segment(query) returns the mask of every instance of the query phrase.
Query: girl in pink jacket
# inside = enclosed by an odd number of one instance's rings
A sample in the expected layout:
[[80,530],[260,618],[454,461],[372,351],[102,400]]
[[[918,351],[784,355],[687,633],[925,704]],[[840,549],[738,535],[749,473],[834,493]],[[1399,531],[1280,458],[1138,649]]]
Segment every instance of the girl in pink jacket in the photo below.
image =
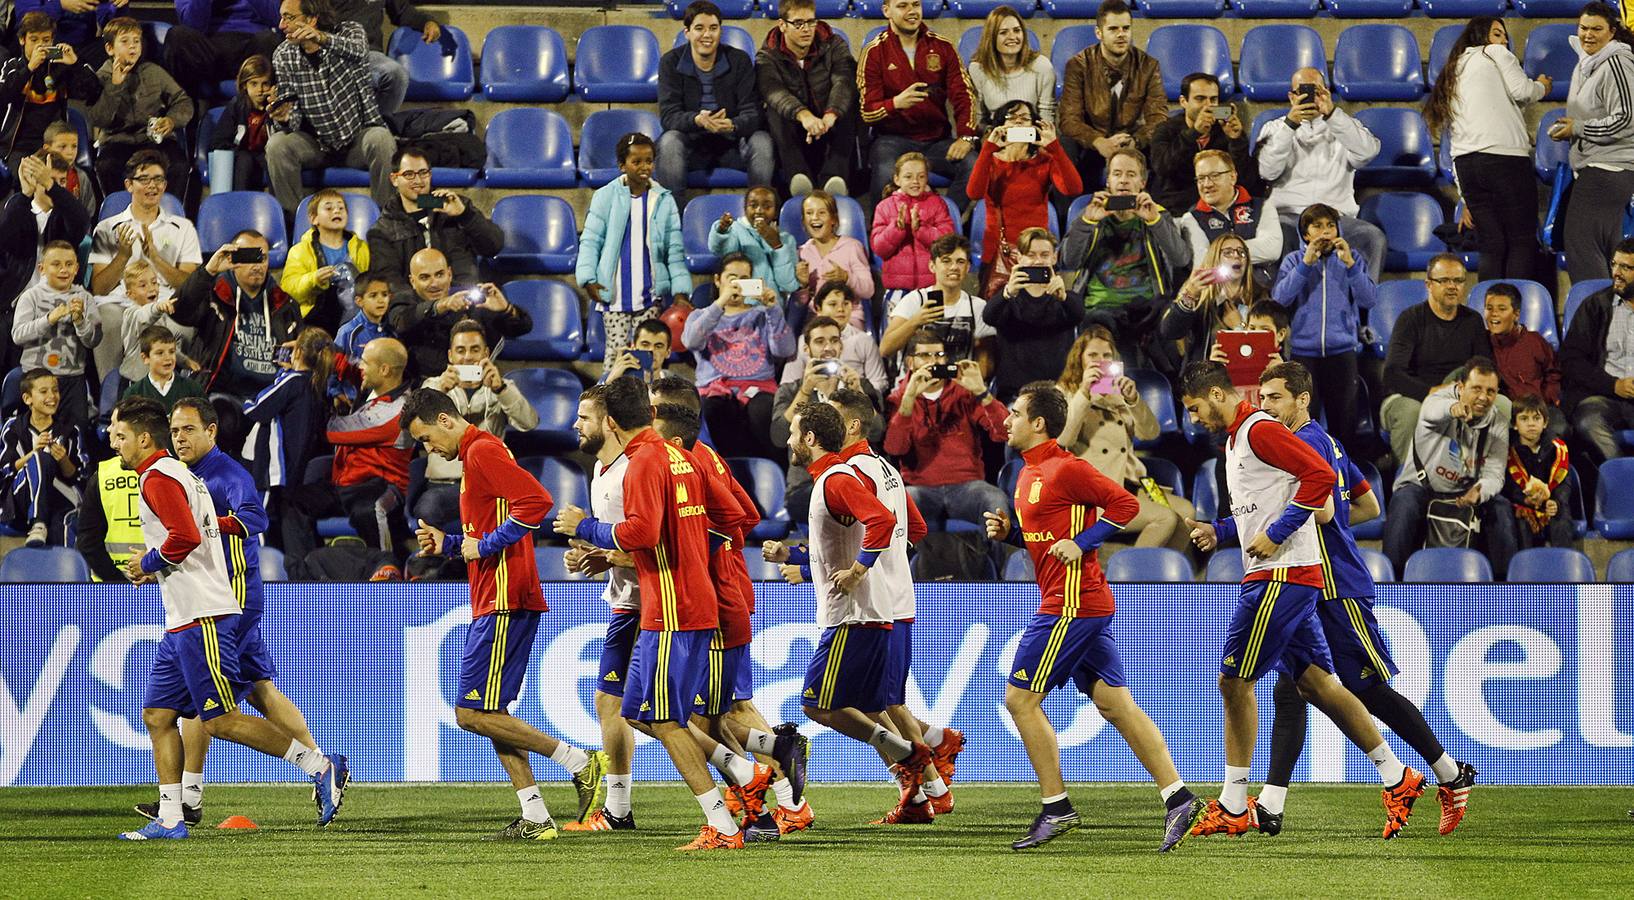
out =
[[932,285],[929,247],[938,238],[956,230],[944,199],[929,188],[929,162],[921,152],[908,152],[899,157],[895,165],[894,184],[896,188],[876,206],[871,234],[872,251],[883,260],[881,283],[885,290],[885,307],[887,318],[897,300],[907,292]]

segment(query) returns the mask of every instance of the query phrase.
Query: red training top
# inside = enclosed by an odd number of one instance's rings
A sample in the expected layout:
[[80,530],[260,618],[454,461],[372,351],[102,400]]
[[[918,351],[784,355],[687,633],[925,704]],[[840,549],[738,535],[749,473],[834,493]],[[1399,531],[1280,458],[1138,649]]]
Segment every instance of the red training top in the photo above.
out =
[[720,624],[717,593],[710,578],[707,491],[703,478],[687,452],[665,442],[649,427],[634,436],[624,450],[629,459],[623,482],[625,520],[613,526],[614,544],[634,558],[641,594],[641,629],[651,631],[716,630]]
[[[691,454],[706,482],[711,508],[710,530],[724,540],[710,554],[710,572],[715,582],[719,600],[720,623],[717,644],[720,649],[729,649],[749,644],[752,638],[751,616],[754,610],[754,590],[742,552],[747,533],[759,524],[760,517],[753,500],[735,478],[726,463],[713,448],[700,441],[695,443]],[[736,513],[717,520],[714,508],[717,503],[736,509]],[[731,504],[725,504],[722,498],[730,498]]]
[[1050,440],[1022,453],[1025,464],[1018,481],[1014,500],[1024,545],[1033,562],[1041,594],[1039,613],[1072,618],[1102,617],[1115,612],[1115,602],[1094,552],[1087,552],[1072,564],[1062,563],[1048,552],[1058,541],[1074,539],[1100,519],[1126,526],[1140,511],[1137,499],[1095,468]]
[[[511,519],[532,532],[541,526],[554,503],[546,488],[518,465],[502,439],[474,426],[468,428],[459,445],[458,456],[464,465],[460,496],[461,519],[465,536],[481,539]],[[511,610],[546,610],[536,563],[533,538],[530,532],[495,555],[467,562],[473,618]]]

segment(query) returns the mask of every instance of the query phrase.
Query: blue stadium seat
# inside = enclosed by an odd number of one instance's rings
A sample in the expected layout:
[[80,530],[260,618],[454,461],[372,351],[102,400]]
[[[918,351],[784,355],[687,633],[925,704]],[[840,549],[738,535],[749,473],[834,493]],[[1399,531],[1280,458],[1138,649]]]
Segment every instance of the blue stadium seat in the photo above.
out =
[[493,102],[557,103],[565,100],[571,89],[567,51],[560,33],[546,26],[517,24],[496,26],[489,30],[484,38],[481,62],[482,96]]
[[1613,540],[1625,540],[1634,539],[1634,457],[1611,458],[1601,465],[1598,472],[1594,514],[1595,526],[1603,537]]
[[579,358],[583,350],[583,333],[579,297],[572,287],[563,282],[547,280],[512,280],[503,289],[508,300],[530,313],[533,329],[521,337],[505,339],[498,358],[510,360],[525,360],[572,361]]
[[997,481],[998,487],[1004,492],[1006,497],[1013,499],[1021,472],[1024,467],[1024,461],[1018,457],[1008,460],[1001,469]]
[[[360,237],[366,238],[368,232],[381,213],[378,206],[368,194],[347,194],[345,198],[347,206],[347,228]],[[294,241],[299,242],[312,227],[309,214],[310,194],[299,202],[294,218]]]
[[[820,19],[833,19],[847,16],[851,14],[850,0],[815,0],[815,15]],[[774,20],[780,18],[780,12],[778,0],[763,0],[761,7],[767,18]],[[835,33],[844,39],[844,34],[836,29]]]
[[1186,497],[1186,491],[1183,476],[1178,466],[1167,459],[1155,456],[1149,456],[1142,459],[1147,471],[1147,475],[1160,485],[1170,490],[1173,495],[1180,497]]
[[[1481,16],[1502,17],[1508,9],[1508,0],[1418,0],[1418,4],[1426,16],[1434,18],[1445,18],[1466,19]],[[1461,30],[1463,26],[1455,26]]]
[[79,151],[75,162],[80,166],[94,170],[92,152],[92,136],[88,121],[80,110],[71,107],[66,110],[67,121],[74,126],[79,138]]
[[636,109],[607,109],[591,112],[580,128],[580,146],[578,160],[578,174],[590,188],[599,187],[619,177],[616,150],[617,141],[626,134],[640,132],[656,141],[662,129],[658,116],[651,111]]
[[1168,380],[1160,371],[1145,369],[1128,369],[1125,374],[1137,383],[1141,398],[1153,411],[1160,429],[1159,437],[1152,441],[1134,441],[1135,446],[1140,449],[1149,449],[1156,446],[1166,438],[1180,434],[1180,427],[1173,389]]
[[289,580],[285,564],[285,558],[282,551],[262,544],[259,550],[259,562],[260,574],[263,581],[277,581],[281,582]]
[[1390,100],[1417,100],[1424,91],[1419,46],[1411,31],[1404,26],[1393,24],[1362,24],[1348,26],[1340,34],[1335,46],[1333,66],[1333,90],[1340,99],[1355,101]]
[[[748,31],[740,26],[732,25],[723,25],[721,29],[720,44],[724,46],[729,46],[743,51],[753,59],[757,52],[758,48],[753,38]],[[684,29],[677,32],[676,36],[671,49],[683,46],[686,42]],[[680,8],[684,9],[686,4],[682,3]]]
[[1582,584],[1596,582],[1596,575],[1593,563],[1588,556],[1581,551],[1571,548],[1549,547],[1534,547],[1520,550],[1511,559],[1505,580],[1511,583],[1563,584]]
[[[964,29],[957,43],[961,59],[968,61],[973,59],[978,51],[983,25],[973,25]],[[1026,31],[1028,42],[1033,50],[1040,51],[1041,47],[1037,33],[1028,27]],[[1005,5],[994,1],[993,6]],[[978,0],[985,3],[990,0]],[[1012,4],[1013,9],[1019,9]]]
[[1057,87],[1058,93],[1063,85],[1066,67],[1071,59],[1086,48],[1098,44],[1094,24],[1073,24],[1061,27],[1053,37],[1049,53],[1050,59],[1056,73]]
[[[883,9],[884,0],[853,0],[853,10],[857,17],[871,19],[884,19]],[[924,19],[934,19],[940,16],[943,8],[943,0],[926,0],[922,3]]]
[[570,371],[562,369],[532,368],[519,368],[506,373],[540,415],[540,423],[529,432],[508,431],[505,438],[514,448],[530,451],[571,451],[577,447],[577,437],[573,427],[576,419],[579,396],[583,389],[581,380]]
[[1263,110],[1255,115],[1251,123],[1249,135],[1250,143],[1250,152],[1254,153],[1257,148],[1257,142],[1263,128],[1269,123],[1278,118],[1285,117],[1289,111],[1287,107],[1274,107]]
[[[1547,74],[1554,78],[1552,88],[1543,99],[1549,101],[1563,101],[1567,98],[1572,74],[1577,62],[1577,55],[1567,41],[1576,34],[1576,24],[1550,23],[1535,25],[1528,34],[1522,57],[1523,67],[1529,77],[1534,79],[1541,74]],[[1575,9],[1568,16],[1577,15]]]
[[1049,16],[1056,19],[1093,19],[1097,14],[1099,6],[1098,0],[1043,0],[1042,7]]
[[581,99],[587,102],[655,103],[657,99],[657,83],[660,52],[656,36],[646,27],[631,25],[599,25],[585,29],[577,42],[574,55],[574,85]]
[[1171,101],[1179,98],[1183,77],[1193,72],[1209,73],[1220,79],[1222,96],[1227,97],[1237,90],[1232,75],[1231,55],[1224,33],[1212,25],[1176,24],[1160,26],[1151,31],[1145,51],[1160,63],[1165,91]]
[[[433,44],[425,44],[421,32],[405,26],[400,27],[391,35],[386,52],[407,69],[410,80],[406,99],[414,101],[462,101],[470,99],[476,88],[475,67],[469,40],[460,28],[450,25],[441,25],[443,40]],[[445,44],[451,40],[454,46],[453,55],[445,55]]]
[[1231,0],[1231,6],[1240,18],[1257,19],[1276,19],[1309,18],[1315,16],[1319,8],[1319,0]]
[[1610,560],[1607,567],[1605,581],[1609,583],[1625,584],[1634,583],[1634,548],[1618,551]]
[[[753,16],[755,4],[753,0],[726,0],[718,5],[724,19],[741,19]],[[682,19],[686,8],[689,4],[689,0],[664,0],[666,8],[671,18],[676,19]]]
[[1210,583],[1240,583],[1245,573],[1245,569],[1240,550],[1235,547],[1228,547],[1215,550],[1206,563],[1203,580]]
[[1327,10],[1337,18],[1403,18],[1410,14],[1414,0],[1323,0]]
[[494,115],[488,126],[486,137],[487,157],[484,173],[486,185],[493,188],[572,188],[578,184],[578,172],[574,157],[573,138],[567,122],[558,113],[533,107],[503,109]]
[[1402,580],[1406,582],[1429,583],[1485,583],[1494,581],[1490,562],[1477,549],[1440,547],[1419,549],[1413,553],[1406,562]]
[[209,169],[208,160],[210,139],[215,128],[225,111],[225,107],[217,106],[204,111],[197,120],[197,132],[194,147],[194,168],[199,174],[206,187],[209,182]]
[[1023,549],[1012,553],[1006,558],[1001,577],[1005,582],[1029,582],[1034,581],[1036,577],[1034,564],[1028,552]]
[[[105,219],[123,212],[130,206],[131,198],[130,192],[122,190],[109,194],[103,201],[97,214],[98,220]],[[160,205],[162,212],[172,215],[185,217],[185,211],[181,200],[171,193],[167,192],[161,196]]]
[[1375,355],[1382,359],[1387,349],[1394,323],[1399,315],[1408,308],[1426,301],[1428,296],[1426,284],[1421,279],[1387,280],[1378,286],[1377,303],[1367,314],[1368,325],[1378,335],[1378,343],[1371,348]]
[[[856,239],[862,243],[866,251],[869,247],[868,220],[859,202],[848,196],[835,196],[835,201],[839,211],[838,234]],[[803,223],[803,198],[794,197],[784,202],[779,213],[779,227],[792,235],[797,244],[802,244],[809,238]]]
[[590,362],[604,362],[605,350],[605,326],[602,308],[591,303],[586,319],[585,332],[586,349],[580,360]]
[[1161,582],[1165,583],[1188,582],[1194,580],[1190,561],[1183,553],[1166,547],[1132,547],[1113,553],[1104,565],[1107,580],[1111,582]]
[[1148,18],[1217,18],[1225,12],[1225,0],[1137,0],[1136,8]]
[[[331,538],[345,536],[357,537],[357,533],[346,515],[319,518],[314,525],[319,538],[326,541]],[[302,484],[326,484],[332,481],[333,455],[323,455],[308,460],[303,476]]]
[[1386,515],[1388,491],[1379,472],[1373,464],[1360,459],[1354,459],[1356,465],[1363,477],[1369,484],[1371,491],[1379,502],[1380,512],[1376,518],[1352,527],[1356,538],[1362,540],[1377,540],[1382,539]]
[[736,219],[743,216],[743,198],[740,193],[726,194],[708,194],[695,197],[687,205],[682,215],[683,242],[689,270],[696,274],[712,273],[719,268],[719,258],[708,249],[708,234],[724,213],[731,213]]
[[1362,203],[1359,217],[1376,225],[1385,232],[1388,248],[1385,261],[1386,271],[1416,271],[1424,269],[1431,257],[1446,250],[1445,244],[1434,236],[1433,229],[1445,220],[1439,203],[1429,195],[1411,192],[1384,192],[1369,197]]
[[1249,100],[1265,103],[1285,103],[1289,92],[1293,73],[1301,68],[1311,67],[1326,71],[1326,52],[1319,34],[1309,26],[1290,24],[1257,25],[1245,34],[1239,56],[1238,86]]
[[1210,521],[1219,516],[1219,496],[1216,470],[1219,460],[1210,457],[1201,463],[1193,479],[1193,488],[1190,497],[1197,512],[1197,520],[1202,521]]
[[[979,0],[948,0],[946,9],[960,19],[979,19],[984,18],[1000,5],[1007,5],[1025,19],[1033,15],[1035,8],[1033,0]],[[961,58],[968,60],[972,57],[963,54],[961,46]]]
[[1587,535],[1589,522],[1581,481],[1576,466],[1568,466],[1567,484],[1570,490],[1570,508],[1569,513],[1572,520],[1575,537],[1580,540]]
[[1454,24],[1441,27],[1434,33],[1426,66],[1426,87],[1432,88],[1449,58],[1453,46],[1466,26]]
[[1575,18],[1583,5],[1571,0],[1513,0],[1514,8],[1525,18]]
[[1382,583],[1391,583],[1396,581],[1396,577],[1389,559],[1380,551],[1368,548],[1359,548],[1372,580],[1377,584]]
[[1540,181],[1547,185],[1553,185],[1560,164],[1569,162],[1570,141],[1557,141],[1549,137],[1548,131],[1565,113],[1565,106],[1546,111],[1540,119],[1535,134],[1534,167]]
[[554,513],[570,505],[589,510],[591,502],[588,477],[582,468],[571,459],[555,456],[529,456],[517,459],[518,465],[540,482],[553,498],[552,514],[547,515],[544,531],[548,531],[555,519]]
[[77,550],[69,547],[19,547],[8,552],[0,562],[0,583],[89,583],[90,573],[87,565]]
[[1356,184],[1374,186],[1427,186],[1435,179],[1438,169],[1434,155],[1434,146],[1426,124],[1418,111],[1412,108],[1375,106],[1359,110],[1354,117],[1379,139],[1382,148],[1370,163],[1357,171]]
[[269,262],[271,270],[282,269],[288,249],[283,210],[271,193],[256,191],[234,191],[206,196],[200,204],[196,222],[199,242],[206,259],[219,247],[232,240],[234,234],[244,229],[255,229],[267,237],[270,245]]
[[750,579],[759,582],[778,582],[782,581],[778,564],[771,563],[766,561],[759,546],[741,548],[740,552],[744,560]]
[[536,546],[534,550],[536,566],[539,579],[544,582],[566,581],[574,577],[568,571],[565,564],[565,556],[569,548],[557,545]]
[[1585,299],[1592,294],[1610,287],[1611,283],[1610,279],[1592,279],[1578,282],[1572,285],[1568,292],[1564,306],[1561,331],[1563,337],[1569,331],[1574,314]]
[[0,383],[0,415],[9,418],[13,412],[22,408],[20,383],[23,371],[19,365],[8,371]]
[[[1521,323],[1547,340],[1557,350],[1559,346],[1559,335],[1556,328],[1553,299],[1546,287],[1534,281],[1507,279],[1502,281],[1519,289],[1521,296],[1519,315]],[[1489,289],[1500,281],[1483,281],[1476,284],[1470,291],[1466,305],[1484,316],[1486,295]]]
[[772,460],[748,457],[727,459],[734,476],[755,501],[761,515],[761,521],[746,538],[752,547],[766,540],[780,540],[788,535],[792,525],[787,511],[784,470]]
[[561,197],[524,194],[514,194],[499,198],[494,205],[490,219],[505,233],[505,246],[490,262],[495,271],[510,273],[572,273],[578,250],[577,227],[571,205]]

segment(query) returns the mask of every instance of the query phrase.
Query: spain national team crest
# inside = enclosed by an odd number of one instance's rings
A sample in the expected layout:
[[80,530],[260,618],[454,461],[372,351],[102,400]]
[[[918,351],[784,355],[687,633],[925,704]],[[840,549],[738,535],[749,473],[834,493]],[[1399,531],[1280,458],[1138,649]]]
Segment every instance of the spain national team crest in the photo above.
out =
[[1028,498],[1028,503],[1032,504],[1036,504],[1040,501],[1042,485],[1042,479],[1034,479],[1029,489]]
[[927,56],[925,63],[925,68],[927,72],[935,73],[940,71],[942,67],[942,62],[939,54],[932,53]]

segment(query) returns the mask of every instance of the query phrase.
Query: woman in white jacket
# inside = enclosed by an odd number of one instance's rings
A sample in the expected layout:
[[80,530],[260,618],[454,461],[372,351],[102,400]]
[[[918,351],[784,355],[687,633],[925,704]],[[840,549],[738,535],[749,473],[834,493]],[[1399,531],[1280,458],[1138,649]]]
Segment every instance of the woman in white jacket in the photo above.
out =
[[1566,114],[1550,130],[1550,138],[1570,142],[1570,161],[1575,177],[1565,223],[1565,246],[1568,274],[1572,282],[1609,277],[1612,248],[1622,239],[1624,218],[1634,192],[1634,35],[1623,25],[1616,10],[1603,2],[1590,2],[1579,14],[1577,35],[1570,42],[1580,58],[1572,74]]
[[1553,83],[1547,74],[1531,81],[1509,48],[1508,32],[1502,18],[1475,17],[1458,38],[1423,107],[1430,129],[1448,142],[1469,222],[1474,225],[1480,254],[1479,279],[1534,279],[1537,255],[1537,191],[1532,169],[1532,144],[1521,108],[1544,97]]

